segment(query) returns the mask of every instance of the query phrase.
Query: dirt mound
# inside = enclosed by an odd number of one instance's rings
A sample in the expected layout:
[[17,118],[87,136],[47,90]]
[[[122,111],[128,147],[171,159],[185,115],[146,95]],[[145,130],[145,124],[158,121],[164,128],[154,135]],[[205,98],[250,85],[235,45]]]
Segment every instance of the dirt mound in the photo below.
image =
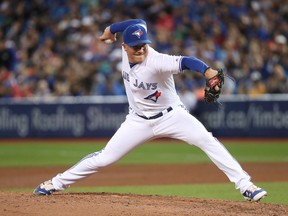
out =
[[[0,168],[0,189],[7,191],[10,188],[31,188],[31,192],[24,193],[14,192],[0,192],[0,215],[7,216],[25,215],[58,216],[90,215],[109,216],[184,216],[209,216],[234,216],[260,215],[263,216],[280,216],[288,215],[288,205],[275,205],[263,203],[251,203],[243,201],[228,201],[177,197],[163,196],[156,196],[125,194],[101,193],[70,193],[66,192],[56,193],[51,196],[33,196],[32,191],[39,183],[52,177],[56,174],[68,168],[69,167],[27,167],[25,168]],[[227,177],[221,172],[211,163],[209,164],[148,165],[112,166],[75,184],[75,186],[94,186],[131,185],[176,184],[219,182],[228,182]],[[288,163],[260,163],[258,164],[248,163],[243,165],[245,169],[249,172],[255,181],[288,181],[288,176],[282,174],[288,172]]]
[[35,196],[30,193],[0,192],[0,214],[6,216],[19,215],[64,216],[94,215],[109,216],[189,216],[199,216],[218,216],[223,215],[236,216],[259,215],[264,216],[287,215],[288,211],[288,206],[282,205],[275,205],[269,204],[234,201],[210,200],[206,199],[160,196],[139,195],[129,194],[99,193],[57,193],[50,196]]

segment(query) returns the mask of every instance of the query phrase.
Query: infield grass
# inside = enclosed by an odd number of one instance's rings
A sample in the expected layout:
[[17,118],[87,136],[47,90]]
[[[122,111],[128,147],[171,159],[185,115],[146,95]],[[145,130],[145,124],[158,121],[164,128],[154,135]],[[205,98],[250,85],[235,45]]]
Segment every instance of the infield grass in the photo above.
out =
[[[245,201],[242,195],[235,189],[233,184],[225,183],[220,184],[193,184],[173,185],[139,186],[103,187],[96,187],[92,188],[90,187],[72,188],[66,191],[69,192],[100,192],[123,193],[139,194],[150,195],[177,196],[200,198],[204,198],[226,200],[232,200]],[[288,205],[288,199],[287,195],[288,187],[288,182],[275,182],[271,183],[263,182],[256,182],[268,191],[268,196],[264,198],[261,202],[265,203],[282,204]]]
[[[63,141],[59,142],[55,141],[45,142],[27,142],[2,143],[0,145],[0,167],[4,167],[39,166],[48,166],[73,165],[83,157],[90,153],[101,150],[104,146],[104,142],[88,142],[83,141],[69,143]],[[197,147],[179,142],[156,143],[158,141],[140,145],[117,163],[120,164],[157,164],[174,163],[178,164],[185,163],[211,163],[210,159]],[[247,143],[224,143],[229,152],[240,162],[288,162],[288,144],[278,143],[277,142],[261,144]]]
[[[198,198],[209,199],[222,200],[226,200],[245,201],[243,197],[238,190],[235,190],[233,183],[218,183],[212,184],[208,184],[188,184],[166,185],[133,186],[124,186],[90,187],[73,187],[69,188],[64,191],[58,193],[68,193],[73,192],[86,193],[93,193],[100,192],[130,194],[150,195],[173,196],[177,196]],[[268,191],[268,196],[261,200],[261,203],[281,204],[288,205],[288,199],[287,195],[288,187],[288,182],[256,182]],[[33,189],[29,188],[23,189],[9,189],[9,191],[24,192],[31,192],[32,194]]]
[[[63,141],[58,142],[54,140],[48,141],[24,141],[6,142],[0,141],[0,167],[50,166],[72,165],[76,163],[83,157],[92,152],[101,150],[104,146],[106,142],[82,141],[77,142]],[[137,186],[89,187],[72,187],[66,192],[111,192],[120,193],[151,194],[175,196],[186,196],[198,198],[204,198],[242,201],[243,197],[239,193],[239,191],[234,189],[234,185],[230,183],[224,184],[203,184],[171,185]],[[195,163],[212,163],[202,151],[194,146],[190,146],[181,142],[158,142],[154,142],[145,144],[137,148],[117,163],[122,164],[155,164],[176,163],[180,164]],[[288,143],[273,141],[261,144],[247,141],[243,143],[238,141],[234,142],[225,142],[226,147],[233,156],[240,162],[288,162]],[[269,195],[262,202],[288,205],[288,198],[287,194],[288,188],[288,182],[262,182],[264,183],[255,182],[268,191]],[[32,191],[32,188],[24,189],[9,189],[9,191]],[[287,173],[282,174],[287,176]]]

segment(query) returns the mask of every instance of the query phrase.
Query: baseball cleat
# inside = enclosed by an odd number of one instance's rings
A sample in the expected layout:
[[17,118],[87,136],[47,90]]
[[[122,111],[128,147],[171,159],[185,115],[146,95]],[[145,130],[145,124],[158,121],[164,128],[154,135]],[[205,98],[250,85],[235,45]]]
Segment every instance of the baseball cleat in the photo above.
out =
[[250,186],[243,194],[244,198],[249,201],[253,201],[257,202],[259,201],[266,196],[267,196],[267,192],[261,188],[258,187],[254,185]]
[[38,195],[50,195],[54,192],[56,191],[56,190],[53,185],[51,180],[47,180],[49,181],[46,181],[40,184],[33,192],[33,194]]

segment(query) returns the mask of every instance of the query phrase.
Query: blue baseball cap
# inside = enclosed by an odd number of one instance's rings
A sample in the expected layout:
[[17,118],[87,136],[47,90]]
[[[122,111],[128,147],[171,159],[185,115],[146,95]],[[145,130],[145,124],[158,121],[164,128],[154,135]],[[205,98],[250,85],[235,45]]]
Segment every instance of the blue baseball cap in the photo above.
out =
[[147,32],[143,25],[135,24],[136,25],[132,25],[126,28],[123,33],[123,37],[124,43],[131,47],[134,46],[141,44],[151,44],[151,41],[148,39]]

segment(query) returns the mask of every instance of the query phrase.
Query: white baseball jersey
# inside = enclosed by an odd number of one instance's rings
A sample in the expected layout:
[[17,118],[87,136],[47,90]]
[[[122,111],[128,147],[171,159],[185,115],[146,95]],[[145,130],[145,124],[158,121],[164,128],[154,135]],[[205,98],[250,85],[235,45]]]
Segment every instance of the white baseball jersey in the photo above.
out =
[[130,108],[140,115],[143,115],[147,117],[153,116],[166,109],[170,106],[175,106],[182,104],[179,97],[176,92],[173,74],[181,73],[180,64],[181,56],[175,56],[159,53],[149,46],[148,51],[148,55],[144,62],[134,65],[131,69],[128,59],[127,54],[122,46],[122,74]]

